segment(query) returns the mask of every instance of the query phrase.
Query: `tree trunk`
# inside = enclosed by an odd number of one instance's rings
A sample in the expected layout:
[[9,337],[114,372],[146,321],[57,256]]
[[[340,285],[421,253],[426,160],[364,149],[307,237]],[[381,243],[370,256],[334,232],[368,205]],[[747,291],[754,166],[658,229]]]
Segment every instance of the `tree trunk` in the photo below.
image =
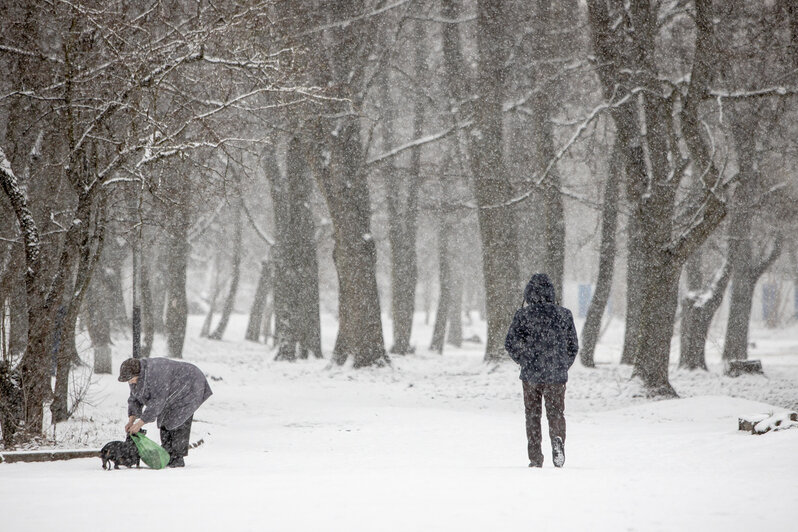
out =
[[153,251],[153,258],[152,265],[155,267],[149,271],[154,275],[149,276],[152,298],[153,333],[161,334],[165,333],[165,323],[164,319],[166,299],[164,262],[162,252],[163,247],[159,240],[156,240],[157,246]]
[[126,332],[130,330],[131,325],[125,303],[123,280],[123,270],[125,261],[129,258],[130,248],[122,239],[109,239],[105,248],[105,255],[102,260],[103,266],[98,273],[100,278],[105,285],[103,306],[105,315],[104,319],[108,319],[113,329],[119,332]]
[[732,280],[728,320],[724,345],[723,356],[723,361],[738,360],[745,360],[749,357],[747,351],[748,345],[749,327],[754,289],[756,281],[735,271]]
[[633,375],[641,378],[648,392],[653,396],[675,397],[676,393],[668,380],[670,345],[675,323],[675,314],[678,303],[678,284],[681,264],[670,262],[667,257],[650,257],[642,273],[645,280],[642,284],[642,298],[640,326],[640,342],[634,365]]
[[[553,101],[558,89],[551,80],[556,79],[553,59],[559,56],[559,51],[555,52],[555,44],[552,34],[551,0],[537,0],[535,19],[535,28],[540,48],[539,63],[536,74],[540,84],[532,102],[533,112],[532,118],[535,142],[535,165],[536,175],[542,176],[549,164],[555,157],[552,120]],[[565,255],[565,229],[564,208],[560,190],[561,180],[555,163],[543,181],[544,227],[544,252],[543,268],[555,287],[556,300],[559,305],[562,298]]]
[[317,253],[315,239],[315,229],[311,204],[312,183],[308,167],[306,148],[297,136],[288,141],[286,156],[286,174],[284,178],[277,170],[272,179],[272,198],[275,205],[275,223],[277,244],[274,248],[275,272],[275,310],[277,319],[276,332],[278,351],[274,360],[287,360],[306,359],[311,353],[318,358],[322,357],[320,337],[320,319]]
[[446,214],[440,214],[438,235],[439,295],[436,316],[430,348],[431,351],[435,351],[442,355],[446,333],[446,329],[449,322],[449,313],[452,307],[451,302],[452,297],[451,290],[451,268],[449,258],[449,248],[448,244],[451,234],[451,230],[450,223],[444,218]]
[[88,291],[84,314],[87,328],[94,351],[94,361],[93,370],[95,374],[112,374],[111,343],[111,324],[110,315],[106,312],[108,297],[107,286],[103,279],[103,268],[99,268],[97,275],[93,276],[92,282]]
[[245,339],[249,341],[259,342],[264,321],[264,313],[271,285],[271,263],[265,259],[262,263],[261,271],[255,294],[251,308]]
[[618,210],[618,192],[622,172],[620,148],[616,140],[610,159],[607,178],[604,191],[604,202],[602,208],[602,225],[601,240],[599,252],[599,266],[595,290],[588,309],[582,332],[582,338],[579,355],[582,364],[587,367],[595,367],[594,353],[600,332],[602,319],[611,291],[616,250],[616,233]]
[[[779,256],[782,250],[782,234],[777,235],[771,251],[759,262],[752,264],[750,233],[746,233],[746,237],[734,246],[734,253],[730,255],[732,262],[732,284],[727,328],[723,354],[723,361],[740,360],[747,360],[749,328],[754,290],[759,279]],[[744,220],[737,220],[743,227],[747,225]]]
[[449,263],[452,267],[450,272],[451,286],[449,297],[448,324],[447,343],[458,348],[462,346],[463,336],[462,322],[463,300],[463,276],[458,266],[462,262],[458,261],[454,264]]
[[155,328],[155,310],[153,302],[151,283],[151,273],[147,256],[143,249],[141,252],[140,277],[140,287],[142,310],[142,322],[143,340],[141,348],[141,357],[146,359],[150,357],[154,340]]
[[230,317],[233,312],[240,279],[241,268],[241,264],[243,249],[242,235],[243,231],[243,221],[241,199],[239,198],[235,207],[235,214],[233,244],[232,275],[228,293],[226,298],[221,317],[214,332],[208,338],[215,340],[221,340],[226,330]]
[[273,329],[272,320],[274,313],[274,290],[272,290],[272,297],[267,296],[264,310],[262,331],[263,329],[264,343],[268,343],[269,339],[273,337]]
[[704,346],[696,346],[699,341],[698,334],[702,324],[698,318],[699,309],[696,303],[703,288],[703,282],[702,265],[703,253],[700,248],[690,257],[685,265],[686,286],[687,292],[682,300],[682,312],[680,338],[680,354],[679,367],[687,369],[707,369],[704,354]]
[[27,438],[40,435],[42,431],[45,400],[51,395],[50,380],[51,358],[50,354],[54,316],[52,309],[55,305],[48,298],[48,292],[43,278],[39,230],[34,219],[24,190],[14,174],[4,152],[0,148],[0,185],[11,203],[23,238],[25,254],[25,282],[28,317],[28,344],[19,365],[19,375],[22,400],[20,416],[16,424]]
[[166,284],[167,300],[165,324],[169,357],[181,359],[184,345],[188,312],[188,306],[186,290],[186,278],[189,254],[191,247],[188,241],[188,235],[190,210],[187,197],[183,197],[173,210],[167,235],[168,241],[166,252]]
[[765,254],[764,249],[756,256],[765,256],[760,260],[756,260],[753,248],[754,242],[752,234],[753,220],[757,212],[755,202],[766,192],[764,179],[758,169],[758,155],[756,151],[758,116],[754,110],[748,106],[739,105],[731,115],[731,130],[737,154],[738,171],[742,179],[735,193],[735,199],[729,229],[729,255],[732,267],[731,291],[728,320],[723,355],[724,362],[747,359],[749,328],[753,296],[756,284],[760,278],[781,253],[782,243],[781,233],[777,235],[770,254]]
[[219,253],[217,252],[214,256],[214,261],[212,266],[213,270],[213,279],[211,289],[212,290],[209,302],[208,310],[202,325],[200,333],[200,338],[205,338],[209,336],[211,331],[213,317],[216,310],[216,304],[223,285],[221,284],[219,279],[220,275],[219,262]]
[[9,319],[8,342],[8,352],[9,356],[15,359],[23,354],[26,348],[28,333],[28,329],[26,301],[24,278],[15,272],[24,271],[24,255],[21,253],[14,253],[14,255],[19,255],[19,262],[13,258],[7,276],[11,284],[8,294],[8,305],[10,313]]
[[[418,192],[421,179],[421,147],[417,146],[411,150],[410,167],[404,194],[402,194],[402,180],[396,175],[393,165],[389,164],[388,171],[394,174],[388,177],[389,234],[391,247],[392,273],[392,290],[391,294],[393,335],[393,345],[389,352],[402,355],[413,352],[410,342],[415,306],[415,300],[418,271],[416,253],[416,244],[418,205]],[[426,39],[423,21],[414,21],[414,67],[416,79],[423,79],[426,70],[425,63]],[[390,97],[389,69],[386,69],[383,79],[383,86],[386,126],[386,150],[393,146],[393,103]],[[422,96],[415,95],[413,106],[413,138],[420,138],[423,132],[424,114]],[[402,201],[402,196],[406,196],[406,201]]]
[[318,261],[315,234],[315,223],[311,207],[312,179],[308,166],[306,148],[301,140],[295,137],[289,142],[286,167],[288,174],[288,200],[291,207],[290,218],[292,229],[292,265],[296,273],[296,304],[294,308],[294,327],[297,333],[296,338],[301,347],[298,351],[300,358],[307,358],[310,353],[317,358],[322,358],[320,323],[320,306]]
[[507,61],[511,40],[504,35],[506,23],[502,1],[496,0],[479,0],[477,17],[478,67],[477,97],[474,106],[474,125],[471,134],[470,159],[474,181],[474,192],[478,207],[478,217],[483,251],[482,255],[488,329],[485,357],[485,362],[497,362],[505,359],[504,340],[518,300],[519,271],[516,229],[512,207],[504,204],[512,198],[512,191],[505,171],[503,153],[503,103]]
[[105,226],[104,215],[104,199],[100,199],[96,206],[92,195],[80,195],[74,221],[66,235],[61,265],[67,264],[65,278],[63,284],[63,295],[56,300],[61,302],[65,310],[61,327],[58,329],[59,341],[55,350],[56,364],[56,375],[54,399],[51,405],[52,419],[54,423],[66,421],[70,415],[68,407],[69,375],[72,364],[80,362],[75,342],[77,318],[95,267],[102,252]]
[[688,261],[686,266],[688,291],[682,303],[681,343],[679,367],[691,370],[700,369],[707,370],[705,354],[705,347],[710,325],[717,310],[720,306],[731,274],[731,262],[727,259],[722,267],[717,271],[708,287],[704,287],[701,272],[701,253],[699,249]]

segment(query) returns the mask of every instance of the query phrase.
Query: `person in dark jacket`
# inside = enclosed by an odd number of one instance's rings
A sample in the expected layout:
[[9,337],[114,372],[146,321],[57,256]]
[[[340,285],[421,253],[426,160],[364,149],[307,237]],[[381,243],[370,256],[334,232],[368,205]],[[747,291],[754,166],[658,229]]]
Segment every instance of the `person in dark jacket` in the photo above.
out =
[[130,395],[128,401],[128,421],[124,429],[131,434],[136,433],[147,423],[155,421],[160,429],[161,444],[170,456],[169,467],[184,467],[184,458],[188,454],[190,432],[194,413],[213,393],[201,369],[189,363],[163,358],[149,358],[140,359],[130,358],[122,362],[118,381],[130,383]]
[[578,340],[571,311],[555,304],[555,290],[547,275],[538,273],[533,275],[524,292],[524,305],[516,312],[505,341],[505,347],[511,358],[521,366],[520,379],[522,379],[528,444],[529,467],[542,467],[543,455],[541,449],[541,419],[542,401],[545,399],[554,466],[561,468],[565,460],[564,446],[566,433],[566,426],[564,417],[566,384],[569,370],[578,352]]

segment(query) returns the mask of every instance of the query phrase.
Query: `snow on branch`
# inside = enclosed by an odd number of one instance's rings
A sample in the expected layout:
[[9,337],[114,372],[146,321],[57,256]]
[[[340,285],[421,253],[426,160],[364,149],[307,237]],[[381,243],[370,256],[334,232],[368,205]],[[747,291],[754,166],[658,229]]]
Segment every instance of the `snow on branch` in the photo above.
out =
[[472,121],[469,120],[446,129],[408,142],[398,146],[388,151],[374,156],[368,159],[366,164],[371,165],[395,156],[407,150],[432,142],[443,139],[454,132],[472,125]]
[[28,199],[24,189],[13,172],[10,162],[0,147],[0,186],[8,197],[16,215],[18,223],[22,232],[24,242],[27,268],[26,277],[33,277],[38,275],[40,258],[40,241],[39,232],[32,214],[28,205]]
[[42,60],[56,63],[63,64],[63,61],[59,58],[48,56],[40,52],[33,52],[10,46],[0,44],[0,52],[4,52],[17,54]]
[[732,91],[710,90],[707,95],[720,101],[724,99],[743,99],[776,96],[791,96],[798,95],[798,88],[779,86],[755,90],[745,91]]
[[477,20],[476,15],[466,16],[455,19],[432,15],[426,16],[410,15],[406,18],[427,22],[431,22],[441,24],[458,24],[472,22]]
[[408,3],[411,0],[401,0],[382,7],[370,12],[346,19],[319,26],[298,34],[297,37],[303,36],[324,31],[329,29],[344,28],[353,23],[379,15],[385,12],[396,8]]

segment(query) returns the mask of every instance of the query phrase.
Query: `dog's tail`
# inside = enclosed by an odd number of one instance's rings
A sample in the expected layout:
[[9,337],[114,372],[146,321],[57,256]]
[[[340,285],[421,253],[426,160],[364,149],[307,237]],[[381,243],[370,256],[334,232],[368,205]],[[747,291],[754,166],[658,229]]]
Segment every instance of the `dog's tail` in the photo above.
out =
[[201,439],[189,445],[189,449],[194,449],[198,447],[203,444],[204,444],[204,439]]

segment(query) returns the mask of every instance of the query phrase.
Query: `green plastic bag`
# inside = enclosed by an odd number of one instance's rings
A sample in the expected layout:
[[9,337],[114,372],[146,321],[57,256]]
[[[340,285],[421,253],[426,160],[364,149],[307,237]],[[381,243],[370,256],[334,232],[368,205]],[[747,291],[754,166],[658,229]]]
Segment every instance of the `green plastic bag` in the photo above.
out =
[[162,469],[170,462],[170,456],[164,448],[140,433],[130,435],[137,448],[142,461],[148,466],[153,469]]

